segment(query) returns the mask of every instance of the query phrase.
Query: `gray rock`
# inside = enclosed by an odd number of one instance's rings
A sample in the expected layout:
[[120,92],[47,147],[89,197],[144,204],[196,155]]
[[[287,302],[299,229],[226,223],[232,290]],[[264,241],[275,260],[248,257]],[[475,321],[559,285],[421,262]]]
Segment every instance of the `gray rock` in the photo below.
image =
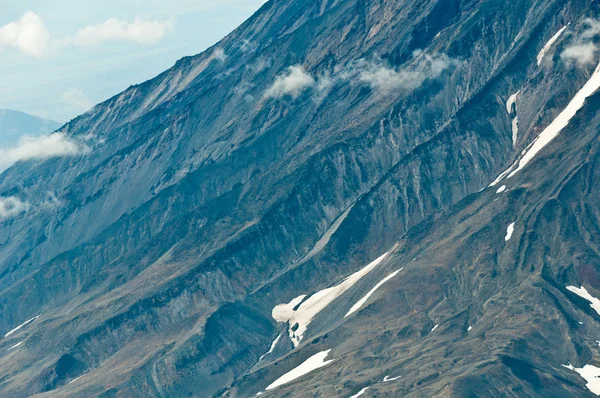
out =
[[[153,80],[132,87],[61,128],[73,140],[85,139],[93,151],[81,157],[22,162],[0,175],[0,196],[14,196],[30,204],[28,211],[0,222],[0,335],[41,313],[40,317],[0,341],[0,390],[4,396],[253,396],[318,352],[328,351],[334,362],[268,392],[264,396],[347,397],[368,386],[364,396],[590,396],[580,375],[560,365],[571,362],[577,368],[597,363],[597,312],[565,286],[584,286],[597,298],[600,236],[597,180],[598,95],[591,96],[567,127],[525,169],[503,182],[508,190],[496,195],[497,187],[484,189],[521,155],[590,77],[594,66],[569,64],[558,55],[585,29],[583,19],[599,14],[598,6],[588,1],[507,2],[409,1],[325,1],[283,0],[267,2],[256,14],[216,46],[199,55],[186,58]],[[287,335],[299,327],[276,322],[271,316],[274,306],[335,286],[393,247],[390,256],[315,315],[296,349]],[[304,86],[274,98],[264,94],[296,64],[304,68]],[[538,68],[535,58],[548,39],[569,21],[569,33],[559,38]],[[374,292],[359,310],[345,318],[349,309],[387,275],[404,268]],[[520,133],[513,148],[511,123],[516,111]],[[515,108],[508,114],[505,101],[521,89]],[[511,239],[505,242],[507,225],[516,222]]]

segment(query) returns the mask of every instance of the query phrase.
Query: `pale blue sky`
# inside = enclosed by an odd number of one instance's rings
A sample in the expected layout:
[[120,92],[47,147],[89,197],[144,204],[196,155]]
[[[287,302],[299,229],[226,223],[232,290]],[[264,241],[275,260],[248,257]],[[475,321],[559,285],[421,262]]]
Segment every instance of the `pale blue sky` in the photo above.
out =
[[263,0],[15,0],[0,0],[0,108],[13,109],[64,122],[83,112],[89,106],[109,98],[131,85],[147,80],[173,65],[181,57],[198,53],[215,43],[253,14],[265,2]]

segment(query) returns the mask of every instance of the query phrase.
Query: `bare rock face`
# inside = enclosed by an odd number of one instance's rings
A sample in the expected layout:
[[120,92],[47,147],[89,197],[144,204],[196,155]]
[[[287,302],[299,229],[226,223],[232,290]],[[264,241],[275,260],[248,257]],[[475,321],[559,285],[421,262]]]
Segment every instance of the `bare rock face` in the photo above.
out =
[[593,374],[600,365],[600,285],[599,108],[599,70],[573,56],[572,46],[593,41],[600,7],[590,1],[330,0],[272,0],[229,36],[202,54],[184,59],[155,79],[132,87],[62,127],[61,132],[91,149],[80,156],[21,162],[0,175],[0,198],[15,198],[27,206],[0,217],[0,336],[0,396],[248,397],[257,395],[283,397],[416,396],[591,396],[598,391]]

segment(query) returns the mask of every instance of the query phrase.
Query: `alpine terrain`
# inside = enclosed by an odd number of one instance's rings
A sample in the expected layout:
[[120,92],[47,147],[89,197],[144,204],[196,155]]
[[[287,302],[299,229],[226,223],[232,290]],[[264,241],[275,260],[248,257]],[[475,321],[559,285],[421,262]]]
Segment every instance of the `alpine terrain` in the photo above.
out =
[[2,397],[499,397],[593,397],[600,392],[600,2],[584,0],[270,0],[250,19],[208,51],[182,59],[162,75],[128,89],[60,128],[56,134],[74,149],[49,158],[21,160],[0,175],[0,391]]

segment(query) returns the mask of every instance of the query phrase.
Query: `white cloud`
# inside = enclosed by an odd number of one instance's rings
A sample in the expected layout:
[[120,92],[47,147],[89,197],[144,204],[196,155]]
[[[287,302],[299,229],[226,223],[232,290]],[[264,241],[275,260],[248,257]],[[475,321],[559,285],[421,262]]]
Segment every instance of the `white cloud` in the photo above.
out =
[[251,71],[256,74],[257,74],[271,67],[272,63],[271,59],[260,57],[257,61],[252,64],[247,64],[245,67],[246,69]]
[[64,133],[54,133],[47,136],[33,138],[27,137],[23,139],[18,147],[4,150],[0,149],[0,170],[4,170],[19,160],[30,160],[37,159],[42,160],[55,157],[76,156],[89,152],[89,148],[85,145],[68,138]]
[[597,20],[592,18],[588,18],[584,20],[584,25],[587,27],[581,35],[581,39],[589,39],[594,37],[600,34],[600,20]]
[[282,74],[277,77],[271,87],[268,88],[265,93],[265,97],[280,98],[286,95],[290,95],[294,98],[298,96],[302,91],[315,85],[316,83],[314,78],[304,70],[303,66],[298,65],[290,67]]
[[335,79],[328,75],[322,75],[317,78],[317,83],[316,88],[318,93],[320,94],[324,93],[328,93],[330,90],[335,84]]
[[15,48],[24,53],[30,55],[37,57],[43,56],[47,51],[50,44],[50,35],[39,16],[29,10],[17,21],[12,22],[4,26],[0,27],[0,47],[7,46]]
[[296,97],[304,90],[310,88],[316,88],[317,97],[321,99],[336,85],[342,83],[353,85],[358,84],[366,84],[374,90],[384,93],[399,90],[412,90],[423,84],[426,80],[438,78],[446,69],[458,64],[457,60],[451,58],[444,54],[438,55],[430,55],[415,50],[413,61],[410,65],[403,69],[397,69],[389,67],[380,60],[368,61],[361,59],[346,65],[333,75],[323,74],[314,77],[305,71],[303,67],[298,65],[289,67],[284,73],[278,76],[272,86],[266,90],[265,97],[281,98],[286,95]]
[[80,46],[92,46],[104,43],[110,41],[123,41],[146,45],[155,43],[162,39],[168,30],[172,30],[172,23],[169,21],[151,21],[136,17],[132,22],[111,18],[100,24],[86,27],[78,31],[75,36],[65,39],[62,44],[72,44]]
[[137,16],[132,22],[111,18],[102,23],[82,28],[76,34],[60,40],[52,40],[51,35],[38,14],[28,10],[20,19],[0,27],[0,47],[12,47],[26,54],[36,57],[41,57],[47,54],[52,50],[58,50],[71,45],[86,47],[93,46],[111,41],[121,41],[147,45],[160,41],[173,26],[172,21],[146,20]]
[[67,106],[75,111],[79,113],[84,112],[90,109],[94,105],[85,94],[81,90],[77,89],[72,89],[62,93],[60,97],[61,103]]
[[445,55],[431,55],[415,52],[415,62],[411,65],[404,69],[397,70],[379,62],[370,62],[363,60],[359,60],[355,64],[350,66],[343,74],[345,79],[357,81],[368,85],[373,89],[386,92],[402,89],[408,90],[417,88],[428,79],[433,79],[439,77],[441,73],[458,62]]
[[0,197],[0,220],[11,218],[23,213],[27,211],[29,207],[29,204],[20,200],[19,198],[12,196],[8,197]]
[[227,56],[222,48],[218,47],[214,49],[213,56],[213,57],[221,62],[225,62],[227,58]]
[[566,61],[575,61],[581,65],[590,64],[595,62],[595,54],[598,49],[594,43],[591,42],[587,43],[581,43],[572,45],[566,48],[561,54],[561,58]]
[[245,53],[248,52],[256,50],[257,46],[255,43],[247,39],[243,39],[242,42],[239,47],[240,47],[241,51]]
[[586,18],[583,22],[584,29],[576,39],[574,43],[566,48],[561,54],[561,59],[566,62],[576,62],[581,65],[593,64],[595,61],[596,52],[600,49],[592,40],[600,34],[600,20],[590,18]]

